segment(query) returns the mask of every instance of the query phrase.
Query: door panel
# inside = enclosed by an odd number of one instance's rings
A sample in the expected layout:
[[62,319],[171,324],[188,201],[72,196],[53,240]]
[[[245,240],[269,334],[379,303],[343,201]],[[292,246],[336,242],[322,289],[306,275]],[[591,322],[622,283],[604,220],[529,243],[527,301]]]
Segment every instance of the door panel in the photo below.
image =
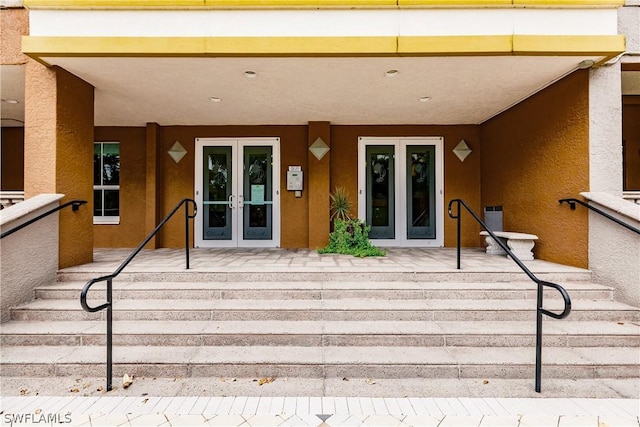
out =
[[370,145],[366,147],[366,158],[367,170],[366,174],[367,196],[367,203],[366,208],[367,212],[366,221],[371,227],[369,237],[375,239],[393,239],[395,236],[395,200],[394,193],[395,181],[394,146],[380,145]]
[[232,186],[233,182],[232,167],[232,146],[209,146],[204,148],[203,163],[203,176],[207,178],[203,186],[202,202],[203,210],[203,216],[202,239],[207,240],[232,240],[233,236],[232,225]]
[[407,231],[407,239],[435,239],[435,167],[434,160],[435,146],[407,145],[406,150],[406,167]]
[[243,198],[241,206],[243,211],[243,239],[248,240],[270,240],[272,236],[272,212],[273,208],[272,173],[272,146],[244,146]]

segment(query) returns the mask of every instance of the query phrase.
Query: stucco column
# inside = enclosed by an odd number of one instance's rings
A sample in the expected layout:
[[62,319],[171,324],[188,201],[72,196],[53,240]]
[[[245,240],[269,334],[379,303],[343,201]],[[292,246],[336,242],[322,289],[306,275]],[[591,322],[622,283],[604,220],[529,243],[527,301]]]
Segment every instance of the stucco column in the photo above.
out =
[[589,89],[589,159],[590,187],[589,192],[605,192],[617,196],[622,196],[622,125],[621,84],[620,63],[609,66],[596,67],[590,70]]
[[[157,123],[147,123],[146,130],[146,180],[145,203],[145,235],[151,232],[161,220],[159,207],[161,203],[160,197],[162,193],[160,186],[161,180],[158,178],[161,170],[161,164],[158,154],[161,146],[160,127]],[[146,249],[154,249],[159,248],[156,237],[153,237],[147,245]]]
[[[309,229],[309,249],[315,249],[327,246],[330,230],[330,200],[329,196],[330,188],[330,154],[327,152],[320,161],[316,157],[310,150],[308,153],[308,165]],[[309,122],[308,135],[308,146],[311,147],[320,137],[327,146],[331,147],[330,134],[330,122]]]
[[60,212],[59,235],[59,268],[91,262],[93,258],[93,156],[94,122],[94,94],[92,86],[66,71],[56,67],[48,68],[30,59],[25,70],[25,197],[46,193],[57,193],[66,195],[61,203],[76,199],[85,200],[89,203],[76,212],[66,209]]

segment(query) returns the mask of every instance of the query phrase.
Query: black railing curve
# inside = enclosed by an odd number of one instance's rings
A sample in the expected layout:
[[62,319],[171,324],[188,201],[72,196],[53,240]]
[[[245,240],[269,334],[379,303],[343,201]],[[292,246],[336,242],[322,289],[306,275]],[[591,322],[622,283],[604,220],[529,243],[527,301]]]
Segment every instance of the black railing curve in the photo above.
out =
[[[106,342],[106,348],[107,354],[106,359],[106,370],[107,392],[112,389],[112,306],[112,287],[113,279],[120,274],[123,270],[144,247],[173,216],[180,208],[183,204],[185,207],[185,240],[186,262],[186,269],[189,269],[189,219],[195,218],[197,211],[197,204],[193,199],[185,198],[176,205],[173,209],[145,238],[131,253],[112,274],[92,279],[87,282],[81,291],[80,302],[83,309],[88,312],[97,312],[106,309],[107,311],[106,319],[107,323]],[[92,307],[87,304],[87,296],[89,291],[94,284],[103,281],[107,281],[106,296],[106,302],[100,305]],[[193,203],[193,214],[189,214],[189,204]]]
[[[541,389],[542,342],[542,314],[557,319],[562,319],[567,317],[571,310],[571,300],[566,290],[560,285],[542,280],[536,277],[508,247],[504,242],[495,235],[495,234],[462,199],[453,199],[449,202],[448,211],[450,217],[457,220],[457,269],[460,269],[461,241],[460,237],[461,231],[461,223],[460,206],[463,206],[471,215],[490,235],[497,243],[524,272],[533,281],[537,284],[537,309],[536,332],[536,356],[535,379],[535,391],[540,393]],[[564,301],[564,310],[560,313],[551,312],[543,308],[543,286],[555,289],[559,292]],[[457,203],[457,214],[454,215],[452,207]]]
[[65,208],[65,207],[72,206],[72,211],[78,211],[81,205],[88,203],[84,200],[72,200],[49,210],[38,216],[33,218],[18,226],[0,234],[0,239],[4,238],[50,215]]
[[573,198],[567,198],[559,200],[560,204],[566,203],[570,206],[571,210],[576,210],[576,203],[581,205],[592,211],[597,213],[602,216],[640,235],[640,229],[633,226],[591,205],[580,200]]

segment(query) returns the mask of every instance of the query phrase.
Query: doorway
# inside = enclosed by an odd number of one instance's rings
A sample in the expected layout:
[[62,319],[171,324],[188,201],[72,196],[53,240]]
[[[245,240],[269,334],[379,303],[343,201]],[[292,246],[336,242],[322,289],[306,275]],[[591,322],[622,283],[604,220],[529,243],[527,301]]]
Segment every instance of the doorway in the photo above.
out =
[[442,247],[444,243],[444,202],[443,137],[418,137],[396,138],[360,137],[358,147],[358,217],[371,227],[369,236],[377,246],[409,246]]
[[279,190],[280,186],[279,159],[279,138],[196,138],[195,145],[196,152],[195,169],[195,199],[199,207],[199,212],[195,220],[195,247],[280,247],[280,221]]

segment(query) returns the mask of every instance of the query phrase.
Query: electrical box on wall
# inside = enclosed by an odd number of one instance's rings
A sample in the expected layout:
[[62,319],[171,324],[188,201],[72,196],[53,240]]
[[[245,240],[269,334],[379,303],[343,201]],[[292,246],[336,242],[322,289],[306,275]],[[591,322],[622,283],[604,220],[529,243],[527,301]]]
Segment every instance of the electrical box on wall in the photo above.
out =
[[296,197],[301,197],[301,193],[303,189],[303,173],[300,166],[289,166],[289,170],[287,172],[287,191],[294,191]]

